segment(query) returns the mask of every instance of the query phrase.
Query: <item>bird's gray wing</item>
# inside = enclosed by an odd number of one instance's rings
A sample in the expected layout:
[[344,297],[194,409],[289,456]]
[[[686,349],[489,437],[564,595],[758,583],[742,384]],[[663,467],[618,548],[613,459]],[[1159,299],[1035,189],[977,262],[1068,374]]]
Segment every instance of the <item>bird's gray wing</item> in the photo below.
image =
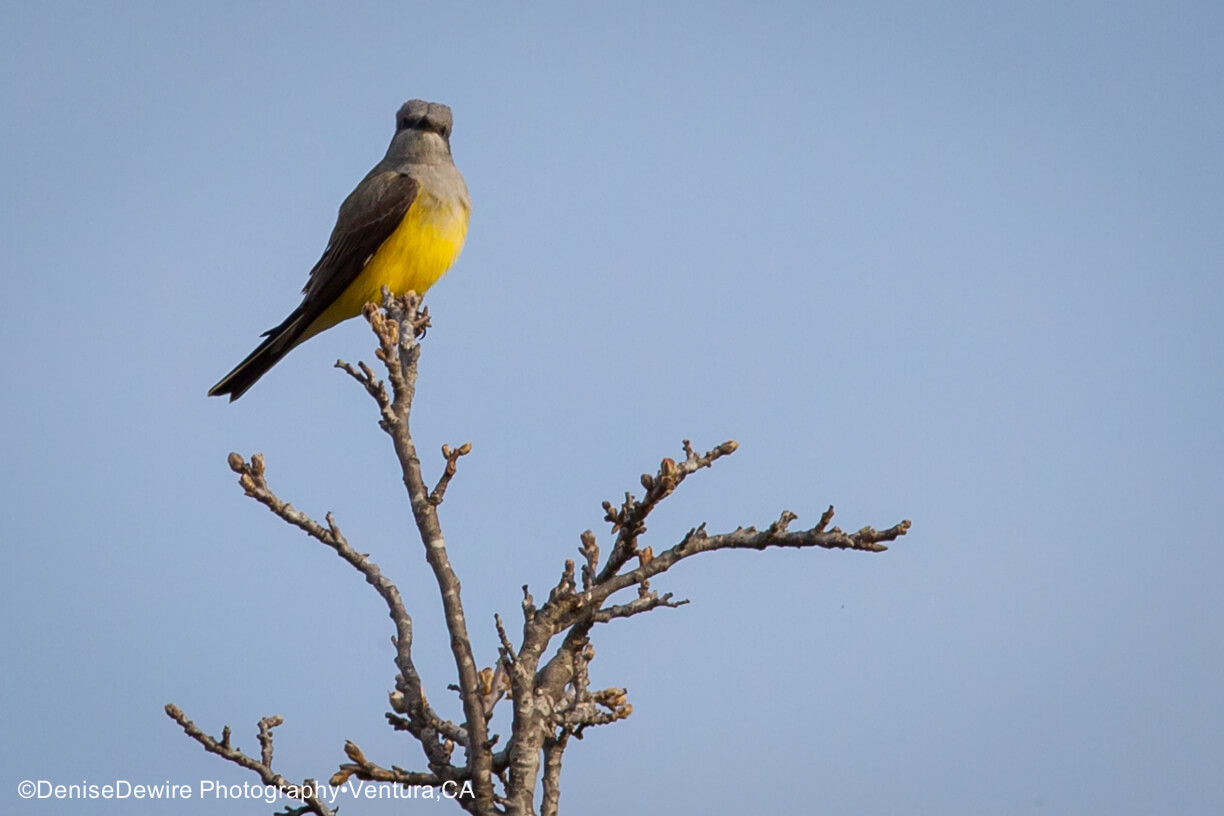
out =
[[396,171],[379,171],[375,169],[349,196],[341,206],[337,222],[327,248],[310,274],[301,304],[280,324],[264,333],[265,338],[255,350],[209,391],[210,396],[230,394],[231,401],[240,397],[302,339],[312,324],[355,280],[371,257],[400,224],[418,195],[419,187],[412,179]]
[[384,171],[367,177],[341,204],[337,222],[326,249],[312,270],[303,291],[302,313],[306,326],[326,310],[356,278],[384,241],[396,230],[418,195],[419,186],[415,180],[397,171]]

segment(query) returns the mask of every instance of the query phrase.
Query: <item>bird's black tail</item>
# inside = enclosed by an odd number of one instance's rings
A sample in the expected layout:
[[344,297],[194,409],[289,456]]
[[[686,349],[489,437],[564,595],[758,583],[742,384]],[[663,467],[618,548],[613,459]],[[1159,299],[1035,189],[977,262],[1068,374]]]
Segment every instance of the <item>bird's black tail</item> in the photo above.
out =
[[300,306],[281,324],[265,333],[266,339],[228,374],[209,390],[208,396],[220,396],[228,394],[231,402],[238,399],[294,347],[302,341],[305,330],[309,324]]

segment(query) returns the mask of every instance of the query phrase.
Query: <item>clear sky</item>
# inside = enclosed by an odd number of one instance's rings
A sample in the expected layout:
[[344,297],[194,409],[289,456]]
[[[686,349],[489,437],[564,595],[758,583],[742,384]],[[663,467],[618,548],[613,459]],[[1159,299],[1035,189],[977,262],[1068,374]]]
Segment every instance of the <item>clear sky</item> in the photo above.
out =
[[[8,3],[0,10],[0,174],[3,178],[0,433],[4,472],[2,812],[51,815],[64,807],[18,799],[17,782],[253,780],[186,739],[161,711],[172,700],[212,734],[231,724],[237,745],[254,752],[257,718],[279,712],[277,768],[292,778],[329,775],[350,738],[381,763],[420,768],[420,749],[382,723],[393,672],[389,622],[379,600],[348,565],[242,496],[224,460],[230,450],[265,453],[273,488],[306,512],[334,511],[352,542],[398,581],[417,623],[417,653],[433,702],[457,717],[441,616],[390,451],[368,398],[330,363],[371,358],[372,338],[356,320],[308,342],[234,405],[203,396],[294,304],[347,192],[384,153],[398,105],[416,96],[454,107],[454,153],[475,201],[467,249],[433,292],[415,425],[432,474],[441,443],[474,442],[442,510],[482,666],[495,660],[494,612],[516,620],[522,583],[544,594],[588,526],[608,540],[599,501],[619,498],[687,438],[703,449],[733,437],[741,452],[692,480],[658,512],[647,542],[665,548],[692,526],[765,525],[789,508],[810,526],[829,503],[846,529],[913,519],[913,532],[886,555],[815,551],[715,554],[683,564],[655,585],[693,602],[599,630],[593,683],[629,687],[631,719],[590,733],[568,752],[562,804],[567,813],[1146,814],[1224,811],[1224,546],[1224,385],[1224,11],[1218,3],[794,3],[788,4]],[[85,802],[78,813],[268,814],[268,804],[194,801],[173,805]]]

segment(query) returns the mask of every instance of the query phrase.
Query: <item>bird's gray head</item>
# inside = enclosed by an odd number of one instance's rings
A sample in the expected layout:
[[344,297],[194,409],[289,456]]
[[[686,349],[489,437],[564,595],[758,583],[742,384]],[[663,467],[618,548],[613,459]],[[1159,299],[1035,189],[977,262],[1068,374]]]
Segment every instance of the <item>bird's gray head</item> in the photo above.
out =
[[434,132],[448,141],[453,123],[451,108],[443,104],[414,99],[403,104],[397,114],[396,120],[397,132],[411,128],[424,131]]
[[450,137],[452,126],[452,114],[449,106],[417,100],[410,100],[402,105],[396,116],[396,132],[387,151],[387,160],[427,163],[450,160]]

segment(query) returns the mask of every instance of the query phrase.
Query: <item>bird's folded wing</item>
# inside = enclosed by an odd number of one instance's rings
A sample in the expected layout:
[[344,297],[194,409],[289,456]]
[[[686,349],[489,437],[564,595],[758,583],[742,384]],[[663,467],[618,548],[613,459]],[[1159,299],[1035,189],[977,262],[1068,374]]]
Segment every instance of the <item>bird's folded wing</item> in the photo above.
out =
[[366,178],[343,203],[328,246],[312,270],[303,291],[304,296],[301,308],[307,325],[334,302],[356,278],[381,245],[398,227],[419,193],[419,186],[412,178],[395,171],[385,171]]

